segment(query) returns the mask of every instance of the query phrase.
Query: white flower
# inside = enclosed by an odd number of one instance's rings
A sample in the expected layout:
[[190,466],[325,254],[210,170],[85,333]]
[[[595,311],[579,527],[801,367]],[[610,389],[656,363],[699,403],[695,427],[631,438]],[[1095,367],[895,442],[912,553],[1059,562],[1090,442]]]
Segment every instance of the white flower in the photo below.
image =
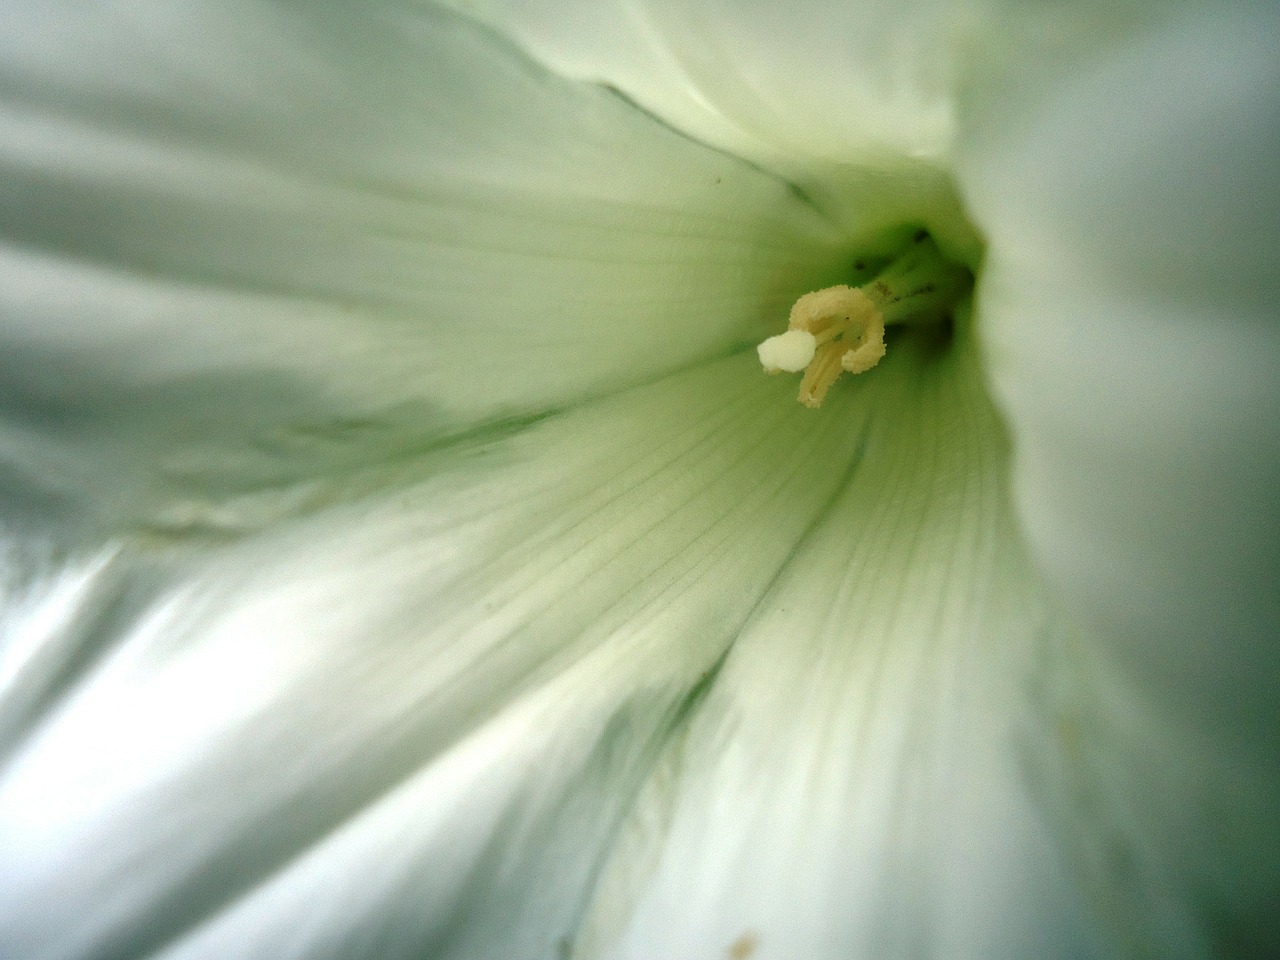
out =
[[[1277,761],[1280,210],[1280,18],[1271,6],[908,4],[495,2],[329,4],[61,2],[9,6],[0,22],[0,498],[5,599],[0,656],[0,955],[33,960],[153,957],[738,960],[907,957],[1266,956],[1280,936],[1280,766]],[[886,256],[919,226],[979,273],[951,337],[903,335],[873,371],[838,382],[819,411],[794,403],[795,381],[761,375],[753,344],[779,331],[798,294],[849,280],[858,259]]]

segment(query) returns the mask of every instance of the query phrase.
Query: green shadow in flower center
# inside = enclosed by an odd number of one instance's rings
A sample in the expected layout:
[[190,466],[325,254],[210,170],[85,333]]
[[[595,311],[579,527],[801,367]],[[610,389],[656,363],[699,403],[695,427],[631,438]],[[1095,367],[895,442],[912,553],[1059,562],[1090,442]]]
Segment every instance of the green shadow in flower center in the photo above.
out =
[[887,353],[886,328],[893,327],[928,331],[935,346],[950,339],[957,307],[971,298],[974,276],[967,265],[945,254],[925,229],[917,229],[900,252],[874,268],[864,257],[854,261],[855,272],[870,277],[856,286],[842,283],[802,295],[792,307],[786,332],[768,338],[756,348],[763,368],[769,374],[804,372],[797,399],[810,408],[817,408],[843,371],[857,376],[874,368]]

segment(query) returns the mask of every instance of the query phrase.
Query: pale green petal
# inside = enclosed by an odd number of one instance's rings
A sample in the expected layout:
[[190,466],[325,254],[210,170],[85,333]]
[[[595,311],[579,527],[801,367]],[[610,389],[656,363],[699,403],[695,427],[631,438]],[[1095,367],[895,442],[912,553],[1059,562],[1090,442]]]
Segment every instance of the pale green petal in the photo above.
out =
[[1053,615],[1018,545],[1007,508],[1005,443],[969,350],[940,355],[899,342],[860,395],[875,410],[857,468],[749,621],[710,692],[646,788],[601,883],[576,958],[750,957],[754,960],[921,957],[970,958],[1085,957],[1094,947],[1045,824],[1039,821],[1019,761],[1030,718],[1027,684]]
[[538,0],[518,5],[486,0],[459,2],[449,4],[472,13],[511,36],[559,73],[612,83],[680,129],[743,154],[767,154],[793,163],[799,157],[822,157],[840,164],[888,154],[942,155],[949,144],[953,122],[951,99],[962,43],[977,24],[981,5],[938,2],[891,3],[875,0],[848,3],[822,2],[792,6],[759,0],[749,2],[648,0],[639,3]]
[[754,356],[740,356],[511,432],[485,433],[407,466],[396,488],[197,556],[155,544],[129,544],[61,588],[72,614],[57,623],[35,599],[9,629],[30,656],[10,672],[6,702],[22,707],[19,740],[0,786],[0,954],[29,960],[143,955],[361,958],[546,956],[575,928],[601,851],[666,736],[717,669],[724,651],[855,462],[873,405],[851,391],[816,414],[794,403],[795,382],[761,376]]
[[[1014,436],[1014,494],[1034,555],[1058,592],[1102,640],[1078,648],[1076,663],[1096,663],[1097,679],[1063,695],[1085,754],[1055,802],[1074,806],[1107,901],[1140,949],[1159,956],[1266,955],[1280,936],[1274,906],[1280,881],[1280,663],[1276,643],[1280,614],[1280,260],[1280,22],[1275,7],[1183,7],[1119,43],[1068,45],[1054,53],[1013,35],[1007,73],[995,69],[977,91],[960,179],[990,243],[978,299],[989,374]],[[1052,65],[1053,83],[1020,83],[1033,70],[1022,58]]]
[[234,3],[145,6],[118,2],[10,7],[0,40],[0,344],[6,501],[32,494],[90,502],[114,520],[145,509],[150,522],[235,527],[256,519],[228,517],[219,504],[228,495],[266,489],[298,499],[298,484],[406,453],[494,418],[529,415],[652,377],[760,339],[799,291],[831,281],[846,264],[839,235],[789,184],[673,132],[606,88],[554,78],[484,27],[436,9],[397,2],[366,3],[356,16],[342,6]]
[[924,221],[947,242],[972,250],[976,240],[950,195],[945,173],[954,138],[956,86],[982,36],[989,3],[942,0],[777,3],[770,0],[532,0],[516,4],[493,0],[452,0],[451,5],[472,13],[518,41],[533,57],[563,75],[607,82],[689,136],[748,158],[795,181],[855,237],[906,222]]

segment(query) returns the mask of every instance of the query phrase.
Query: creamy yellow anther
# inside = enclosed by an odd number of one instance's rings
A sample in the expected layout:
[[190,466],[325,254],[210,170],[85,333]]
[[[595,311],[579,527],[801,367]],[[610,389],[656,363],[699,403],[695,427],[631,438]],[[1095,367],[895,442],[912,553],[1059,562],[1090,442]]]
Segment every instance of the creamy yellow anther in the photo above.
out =
[[757,347],[763,368],[770,373],[804,371],[798,399],[807,406],[817,408],[841,372],[862,373],[877,365],[886,353],[885,325],[934,322],[947,318],[956,301],[968,291],[973,279],[967,269],[946,259],[927,235],[921,234],[907,250],[872,281],[858,288],[841,285],[805,294],[793,304],[786,333],[768,339]]

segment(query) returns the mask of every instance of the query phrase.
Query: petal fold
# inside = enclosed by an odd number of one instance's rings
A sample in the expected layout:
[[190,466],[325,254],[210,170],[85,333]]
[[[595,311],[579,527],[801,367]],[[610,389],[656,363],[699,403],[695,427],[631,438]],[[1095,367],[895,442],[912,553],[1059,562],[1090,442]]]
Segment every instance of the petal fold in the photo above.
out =
[[[65,641],[65,662],[28,672],[22,724],[0,787],[1,952],[38,960],[147,955],[342,958],[548,956],[575,930],[590,883],[639,782],[721,661],[725,650],[855,461],[867,412],[849,400],[814,414],[793,402],[793,384],[760,375],[754,356],[743,355],[518,429],[484,434],[425,459],[397,486],[216,550],[129,543],[89,579],[116,578],[114,601],[91,604],[53,639]],[[50,676],[42,712],[28,709],[36,688]],[[49,633],[49,623],[34,617],[25,626]]]
[[[840,234],[786,183],[675,133],[606,88],[552,77],[492,32],[439,8],[381,1],[350,11],[322,4],[293,9],[265,3],[169,4],[153,12],[122,1],[10,9],[0,46],[0,414],[6,461],[0,484],[24,510],[85,509],[108,523],[248,527],[290,510],[318,483],[504,418],[530,416],[643,381],[758,340],[799,290],[821,285],[844,265]],[[261,517],[231,517],[219,507],[226,496],[261,491]]]
[[1028,683],[1058,615],[1023,554],[1008,510],[1005,442],[970,349],[939,355],[900,340],[861,389],[875,396],[875,412],[856,470],[799,548],[745,628],[710,691],[645,788],[600,885],[575,958],[744,957],[763,960],[877,957],[1015,958],[1092,956],[1100,948],[1019,762],[1022,742],[1038,736]]
[[745,3],[720,0],[608,0],[535,0],[517,5],[487,0],[450,0],[450,5],[488,22],[559,74],[609,83],[685,134],[748,159],[793,181],[861,244],[884,228],[920,222],[950,245],[974,255],[980,245],[954,198],[945,171],[952,155],[957,87],[969,61],[982,52],[992,4],[946,0],[819,2],[796,6],[760,0]]
[[[1264,956],[1280,938],[1273,904],[1280,885],[1280,660],[1275,643],[1280,619],[1280,339],[1278,330],[1280,222],[1280,73],[1273,52],[1280,40],[1280,16],[1267,4],[1152,7],[1108,36],[1049,31],[1035,12],[1010,22],[1008,54],[975,83],[962,151],[961,183],[991,243],[978,294],[988,371],[1014,440],[1014,494],[1034,557],[1091,639],[1077,643],[1060,695],[1077,758],[1059,780],[1055,802],[1070,808],[1100,890],[1137,953],[1171,957]],[[1061,25],[1073,18],[1057,12],[1044,15]]]

